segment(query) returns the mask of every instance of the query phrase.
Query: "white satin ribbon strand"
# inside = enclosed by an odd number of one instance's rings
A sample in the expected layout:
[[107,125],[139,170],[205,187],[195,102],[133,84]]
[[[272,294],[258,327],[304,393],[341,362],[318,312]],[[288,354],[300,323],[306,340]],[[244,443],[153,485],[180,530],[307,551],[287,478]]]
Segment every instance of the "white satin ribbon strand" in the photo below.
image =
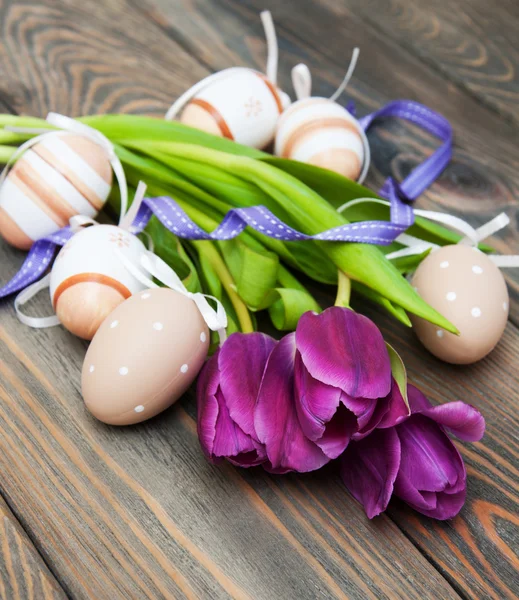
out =
[[15,312],[19,320],[24,324],[32,328],[45,328],[60,325],[60,321],[56,315],[45,317],[30,317],[22,312],[21,307],[24,305],[41,291],[49,287],[50,279],[50,273],[44,277],[26,288],[16,296],[14,303]]
[[[482,226],[476,229],[459,217],[443,213],[418,209],[414,209],[415,214],[446,226],[465,235],[458,243],[477,247],[479,243],[495,233],[503,229],[510,223],[510,219],[505,213],[501,213]],[[395,241],[407,247],[389,254],[385,257],[390,260],[406,256],[420,254],[429,249],[437,249],[439,246],[404,233],[397,237]],[[519,268],[519,255],[487,255],[499,268]],[[371,203],[390,206],[388,201],[372,198],[361,198],[353,200],[342,205],[336,211],[340,213],[358,204]]]
[[[194,301],[209,329],[218,332],[220,339],[222,345],[226,338],[227,316],[224,307],[218,299],[210,295],[189,292],[173,269],[157,256],[148,250],[145,254],[141,255],[140,265],[144,271],[171,289],[180,293]],[[118,250],[116,252],[119,258],[127,270],[144,285],[150,288],[154,288],[159,287],[151,278],[147,276],[131,262]],[[208,300],[213,300],[216,305],[216,310],[209,304]]]

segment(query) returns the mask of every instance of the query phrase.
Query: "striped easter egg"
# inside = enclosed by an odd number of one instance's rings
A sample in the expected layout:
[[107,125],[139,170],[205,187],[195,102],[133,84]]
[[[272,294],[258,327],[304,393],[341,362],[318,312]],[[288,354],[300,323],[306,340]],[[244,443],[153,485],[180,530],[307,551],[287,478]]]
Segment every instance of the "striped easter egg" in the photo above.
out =
[[236,68],[222,73],[221,77],[210,81],[188,103],[181,114],[180,121],[185,124],[218,136],[227,138],[248,146],[262,149],[273,141],[279,116],[290,102],[288,96],[283,92],[263,74],[248,68]]
[[79,337],[90,340],[106,317],[122,302],[145,287],[136,277],[127,270],[121,259],[121,254],[139,270],[140,258],[146,249],[140,240],[134,235],[116,226],[110,225],[97,225],[88,227],[74,235],[60,251],[52,268],[50,283],[50,295],[55,312],[64,327]]
[[326,98],[311,97],[297,101],[288,108],[281,117],[277,126],[275,145],[275,152],[278,156],[304,162],[332,170],[353,180],[358,181],[362,179],[367,169],[367,159],[369,152],[367,139],[357,120],[342,106]]
[[25,152],[10,171],[0,188],[0,234],[12,245],[21,249],[29,249],[34,242],[68,225],[70,218],[79,214],[94,218],[102,208],[110,192],[112,183],[112,170],[109,158],[105,150],[87,137],[65,132],[53,132],[43,136],[41,140]]

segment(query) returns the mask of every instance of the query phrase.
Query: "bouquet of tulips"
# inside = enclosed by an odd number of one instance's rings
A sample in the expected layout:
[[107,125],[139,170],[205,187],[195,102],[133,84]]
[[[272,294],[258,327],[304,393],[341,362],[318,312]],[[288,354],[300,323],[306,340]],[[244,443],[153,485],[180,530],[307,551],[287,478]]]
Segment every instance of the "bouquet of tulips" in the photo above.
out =
[[[221,300],[228,314],[230,336],[206,364],[198,381],[199,435],[204,452],[213,461],[225,459],[239,466],[261,466],[273,473],[316,470],[332,460],[340,459],[342,475],[349,490],[365,507],[370,518],[384,510],[393,493],[423,513],[438,518],[450,518],[458,512],[465,498],[465,469],[461,457],[446,435],[446,428],[465,440],[478,440],[484,432],[484,421],[476,410],[460,402],[435,408],[407,382],[404,367],[396,352],[385,344],[379,331],[369,319],[349,309],[351,291],[382,306],[399,321],[410,327],[407,311],[428,320],[449,332],[457,329],[418,296],[402,274],[415,268],[424,255],[388,260],[384,254],[401,247],[396,243],[386,246],[306,240],[286,242],[252,229],[229,241],[180,240],[154,217],[145,230],[154,242],[155,252],[175,270],[190,292],[203,291]],[[132,187],[145,180],[149,196],[171,195],[194,223],[207,231],[213,231],[230,209],[263,205],[288,225],[310,235],[351,222],[389,219],[389,206],[378,204],[356,204],[340,214],[336,208],[353,199],[377,197],[373,192],[330,171],[283,159],[171,122],[138,116],[106,115],[79,119],[104,134],[113,144]],[[440,245],[456,243],[460,236],[428,220],[417,217],[409,232],[416,237]],[[337,288],[336,306],[323,311],[321,307],[298,275]],[[6,162],[30,134],[1,131],[0,159]],[[266,310],[277,330],[292,331],[279,341],[257,332],[256,313]],[[51,128],[45,120],[1,115],[0,125],[40,129]],[[119,196],[114,190],[109,203],[114,212],[118,210]]]

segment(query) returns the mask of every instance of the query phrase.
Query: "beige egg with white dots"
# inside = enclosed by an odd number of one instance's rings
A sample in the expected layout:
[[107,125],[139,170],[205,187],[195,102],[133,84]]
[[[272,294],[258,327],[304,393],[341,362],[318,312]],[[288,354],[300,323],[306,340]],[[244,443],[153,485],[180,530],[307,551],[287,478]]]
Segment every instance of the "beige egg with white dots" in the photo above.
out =
[[417,317],[411,317],[415,331],[419,339],[430,352],[444,361],[456,364],[468,364],[476,362],[486,356],[498,343],[505,329],[508,316],[509,299],[506,283],[502,274],[496,265],[484,254],[475,248],[460,244],[447,246],[433,252],[420,264],[413,277],[412,284],[423,299],[450,321],[460,332],[459,337]]
[[82,393],[87,408],[96,418],[108,424],[119,425],[133,424],[153,417],[173,404],[188,388],[197,376],[207,355],[209,343],[209,331],[194,301],[185,295],[167,288],[157,288],[138,293],[126,300],[111,313],[98,330],[87,351],[82,372]]

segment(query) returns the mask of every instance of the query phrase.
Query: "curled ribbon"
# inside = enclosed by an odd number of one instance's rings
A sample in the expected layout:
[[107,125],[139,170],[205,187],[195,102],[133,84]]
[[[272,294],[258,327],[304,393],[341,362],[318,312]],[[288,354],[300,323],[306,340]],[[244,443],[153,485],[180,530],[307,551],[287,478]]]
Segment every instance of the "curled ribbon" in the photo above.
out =
[[[140,265],[146,272],[169,288],[193,300],[200,312],[205,322],[210,330],[218,332],[221,345],[225,341],[226,337],[227,317],[224,307],[216,297],[198,292],[195,293],[189,292],[173,269],[158,256],[147,250],[140,258]],[[117,255],[127,270],[144,285],[150,288],[154,288],[159,287],[152,279],[147,277],[130,261],[124,256],[120,250],[116,250]],[[212,300],[216,305],[216,310],[211,306],[208,300]]]

